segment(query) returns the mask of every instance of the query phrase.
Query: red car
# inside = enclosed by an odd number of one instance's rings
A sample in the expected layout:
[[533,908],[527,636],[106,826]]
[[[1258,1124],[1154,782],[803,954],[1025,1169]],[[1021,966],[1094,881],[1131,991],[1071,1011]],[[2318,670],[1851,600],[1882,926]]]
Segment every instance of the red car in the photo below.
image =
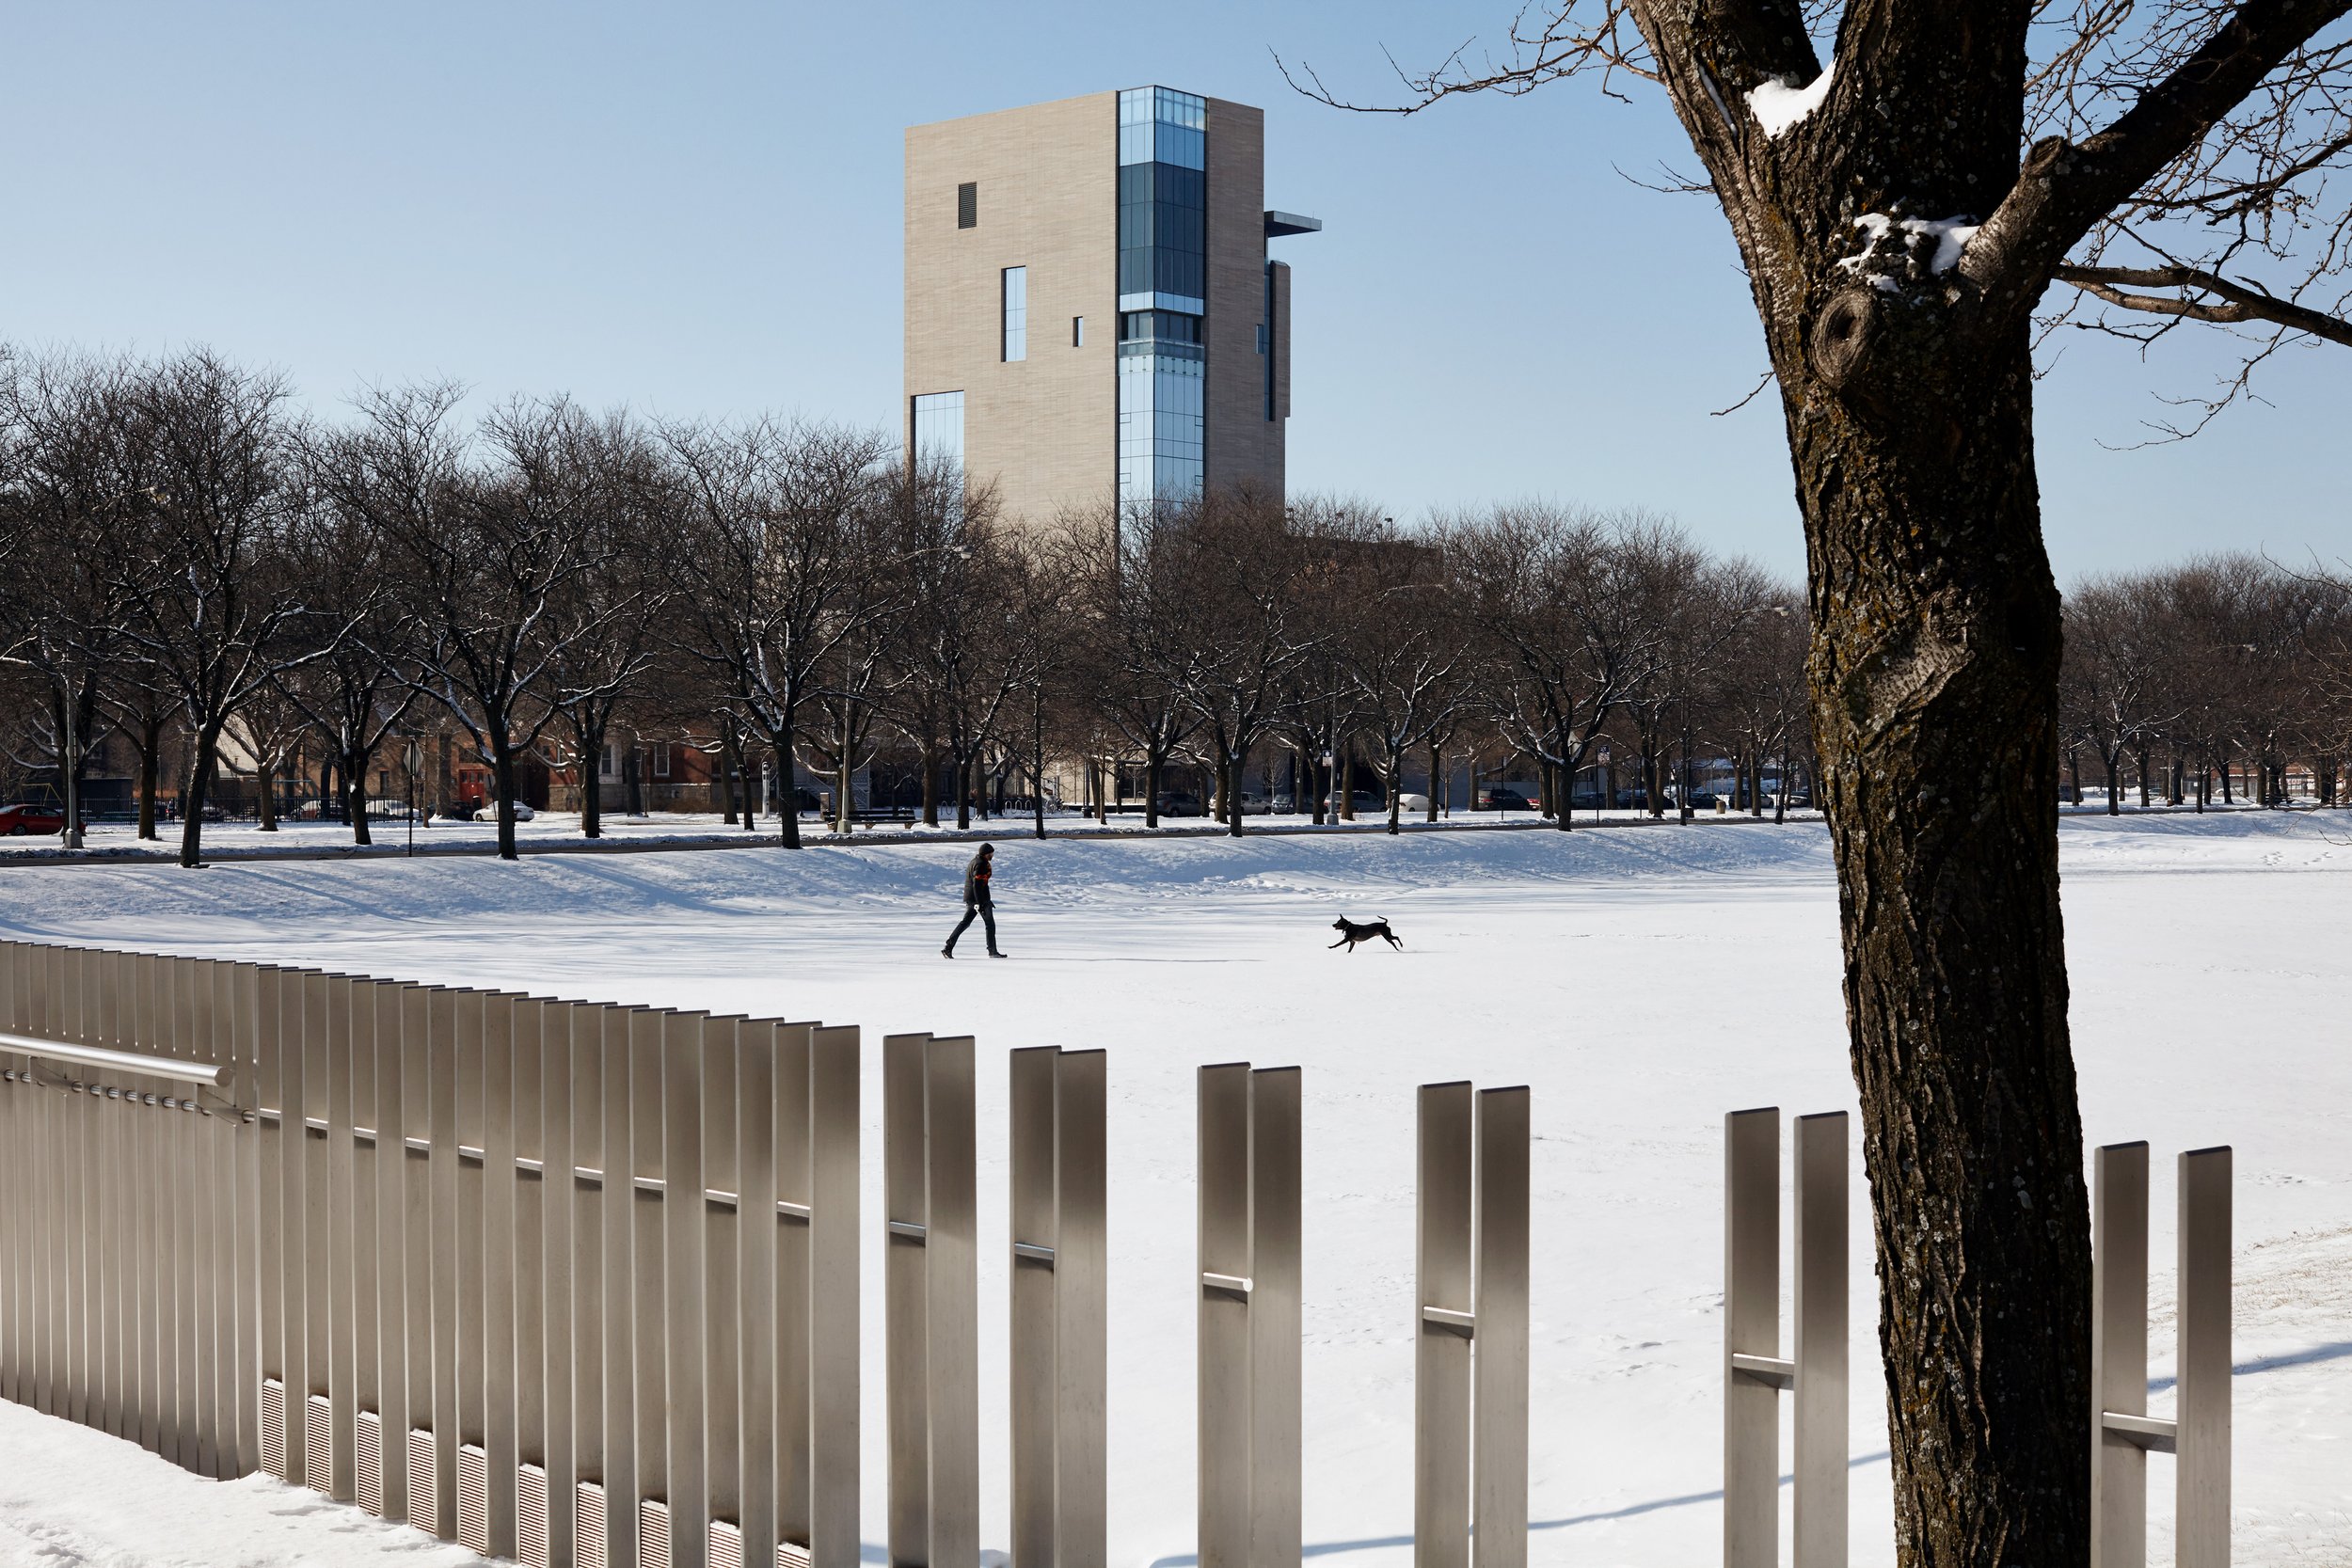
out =
[[65,828],[65,815],[62,807],[26,803],[0,806],[0,836],[61,834]]

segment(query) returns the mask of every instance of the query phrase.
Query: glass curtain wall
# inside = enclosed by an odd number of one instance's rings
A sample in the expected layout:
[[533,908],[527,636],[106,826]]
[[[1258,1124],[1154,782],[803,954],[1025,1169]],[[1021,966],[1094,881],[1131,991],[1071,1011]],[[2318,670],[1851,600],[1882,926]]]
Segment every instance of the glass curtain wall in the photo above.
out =
[[1205,101],[1197,96],[1154,87],[1121,91],[1119,103],[1119,436],[1120,501],[1129,508],[1184,501],[1198,494],[1202,483],[1205,420],[1201,319],[1206,313]]

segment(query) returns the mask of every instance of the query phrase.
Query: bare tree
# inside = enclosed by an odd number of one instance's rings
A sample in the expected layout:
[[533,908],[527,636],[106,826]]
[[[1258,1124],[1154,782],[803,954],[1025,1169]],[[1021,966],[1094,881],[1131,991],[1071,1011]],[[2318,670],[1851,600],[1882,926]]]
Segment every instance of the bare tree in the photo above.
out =
[[135,679],[123,623],[133,602],[134,574],[158,564],[139,529],[140,460],[134,432],[138,370],[127,361],[56,357],[26,361],[0,353],[0,529],[12,541],[6,582],[0,584],[0,662],[28,673],[50,710],[48,743],[67,816],[66,844],[79,847],[83,826],[80,786],[106,712],[101,699],[119,696]]
[[676,651],[703,665],[735,714],[763,738],[778,768],[782,844],[801,845],[793,773],[801,718],[834,652],[865,625],[874,601],[858,591],[866,572],[883,567],[876,553],[885,535],[877,470],[890,450],[882,435],[833,427],[759,422],[734,429],[675,425],[662,431],[683,498],[681,535],[670,557],[678,574]]
[[1210,495],[1190,505],[1143,519],[1127,531],[1142,539],[1139,555],[1172,586],[1176,618],[1168,652],[1181,662],[1180,690],[1201,721],[1200,737],[1208,743],[1227,830],[1234,836],[1243,835],[1242,782],[1247,760],[1279,720],[1294,673],[1316,652],[1319,629],[1305,609],[1308,582],[1320,552],[1293,530],[1278,503],[1248,494]]
[[590,438],[590,420],[568,400],[510,403],[489,413],[476,437],[458,429],[453,413],[462,389],[447,384],[370,392],[360,401],[361,423],[331,440],[323,477],[337,504],[364,518],[382,537],[419,620],[411,681],[462,726],[492,773],[501,858],[518,858],[514,826],[519,766],[557,716],[543,695],[560,661],[605,634],[605,625],[592,616],[558,617],[557,602],[576,579],[597,566],[602,543],[584,523],[592,482],[580,449]]
[[1481,515],[1449,518],[1441,529],[1448,561],[1460,581],[1468,618],[1486,645],[1491,715],[1508,740],[1544,768],[1547,796],[1558,796],[1555,822],[1565,831],[1572,824],[1566,799],[1613,711],[1652,681],[1667,656],[1671,631],[1661,603],[1695,574],[1699,553],[1672,527],[1647,515],[1604,518],[1542,504],[1502,506]]
[[[2343,104],[2352,75],[2346,0],[2164,0],[2153,7],[1848,5],[1824,64],[1797,0],[1666,6],[1656,0],[1548,0],[1522,12],[1508,58],[1478,63],[1464,50],[1408,81],[1407,112],[1468,91],[1524,92],[1578,74],[1658,84],[1689,137],[1740,250],[1781,396],[1807,542],[1815,729],[1839,874],[1851,1039],[1875,1210],[1899,1554],[1903,1563],[1996,1567],[2026,1544],[2042,1562],[2080,1563],[2089,1554],[2090,1263],[2081,1126],[2069,1044],[2056,832],[2059,608],[2042,537],[2032,441],[2034,311],[2055,280],[2098,286],[2111,304],[2185,318],[2233,308],[2292,333],[2346,337],[2318,292],[2350,266],[2341,191],[2325,182],[2348,148]],[[2223,273],[2264,248],[2312,257],[2306,286],[2261,290]],[[2148,279],[2101,271],[2140,241],[2185,270]]]
[[349,635],[349,625],[312,624],[289,543],[302,491],[295,475],[295,432],[283,408],[290,392],[281,377],[247,371],[200,349],[151,367],[138,377],[135,419],[144,464],[143,520],[151,532],[153,568],[136,574],[125,629],[150,681],[171,695],[190,742],[181,791],[182,865],[200,864],[202,825],[224,732],[232,717],[288,672],[325,655]]
[[[1467,619],[1442,548],[1431,542],[1393,536],[1381,518],[1356,521],[1335,519],[1310,537],[1311,569],[1328,573],[1347,608],[1344,630],[1332,640],[1340,667],[1353,690],[1359,734],[1369,738],[1375,753],[1374,767],[1385,788],[1388,832],[1401,832],[1404,768],[1407,757],[1429,748],[1458,721],[1467,694],[1462,676],[1473,658]],[[1437,764],[1431,761],[1429,809],[1434,813],[1438,789]]]
[[602,836],[601,760],[615,717],[659,667],[662,650],[658,634],[674,601],[676,575],[663,568],[686,504],[684,493],[653,440],[620,415],[581,425],[572,451],[584,469],[585,495],[576,522],[587,564],[565,581],[550,600],[551,656],[544,665],[542,699],[563,722],[575,761],[583,837]]

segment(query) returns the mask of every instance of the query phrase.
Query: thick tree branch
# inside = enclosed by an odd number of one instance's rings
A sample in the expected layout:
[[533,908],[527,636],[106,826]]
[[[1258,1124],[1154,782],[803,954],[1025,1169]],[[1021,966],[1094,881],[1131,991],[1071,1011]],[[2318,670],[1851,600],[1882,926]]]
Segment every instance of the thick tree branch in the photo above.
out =
[[[2233,324],[2265,321],[2352,347],[2352,323],[2196,268],[2180,265],[2146,268],[2062,265],[2056,270],[2057,280],[2073,284],[2111,306],[2142,312],[2211,323]],[[2179,294],[2165,297],[2129,291],[2153,288],[2180,290]],[[2193,293],[2216,296],[2221,304],[2193,297]]]
[[2198,49],[2108,127],[2077,144],[2054,136],[2032,147],[2011,188],[1968,246],[1959,269],[1996,309],[2029,309],[2074,245],[2180,154],[2201,139],[2276,68],[2327,25],[2352,11],[2352,0],[2250,0],[2231,9],[2226,22]]

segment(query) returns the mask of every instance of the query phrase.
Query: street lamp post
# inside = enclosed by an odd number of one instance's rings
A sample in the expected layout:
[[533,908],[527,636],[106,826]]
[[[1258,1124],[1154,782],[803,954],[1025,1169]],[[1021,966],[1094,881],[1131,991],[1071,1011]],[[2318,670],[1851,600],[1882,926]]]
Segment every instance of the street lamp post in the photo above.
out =
[[1609,771],[1613,754],[1609,744],[1603,743],[1595,753],[1597,768],[1597,789],[1596,824],[1600,823],[1607,809],[1613,804],[1613,780]]

